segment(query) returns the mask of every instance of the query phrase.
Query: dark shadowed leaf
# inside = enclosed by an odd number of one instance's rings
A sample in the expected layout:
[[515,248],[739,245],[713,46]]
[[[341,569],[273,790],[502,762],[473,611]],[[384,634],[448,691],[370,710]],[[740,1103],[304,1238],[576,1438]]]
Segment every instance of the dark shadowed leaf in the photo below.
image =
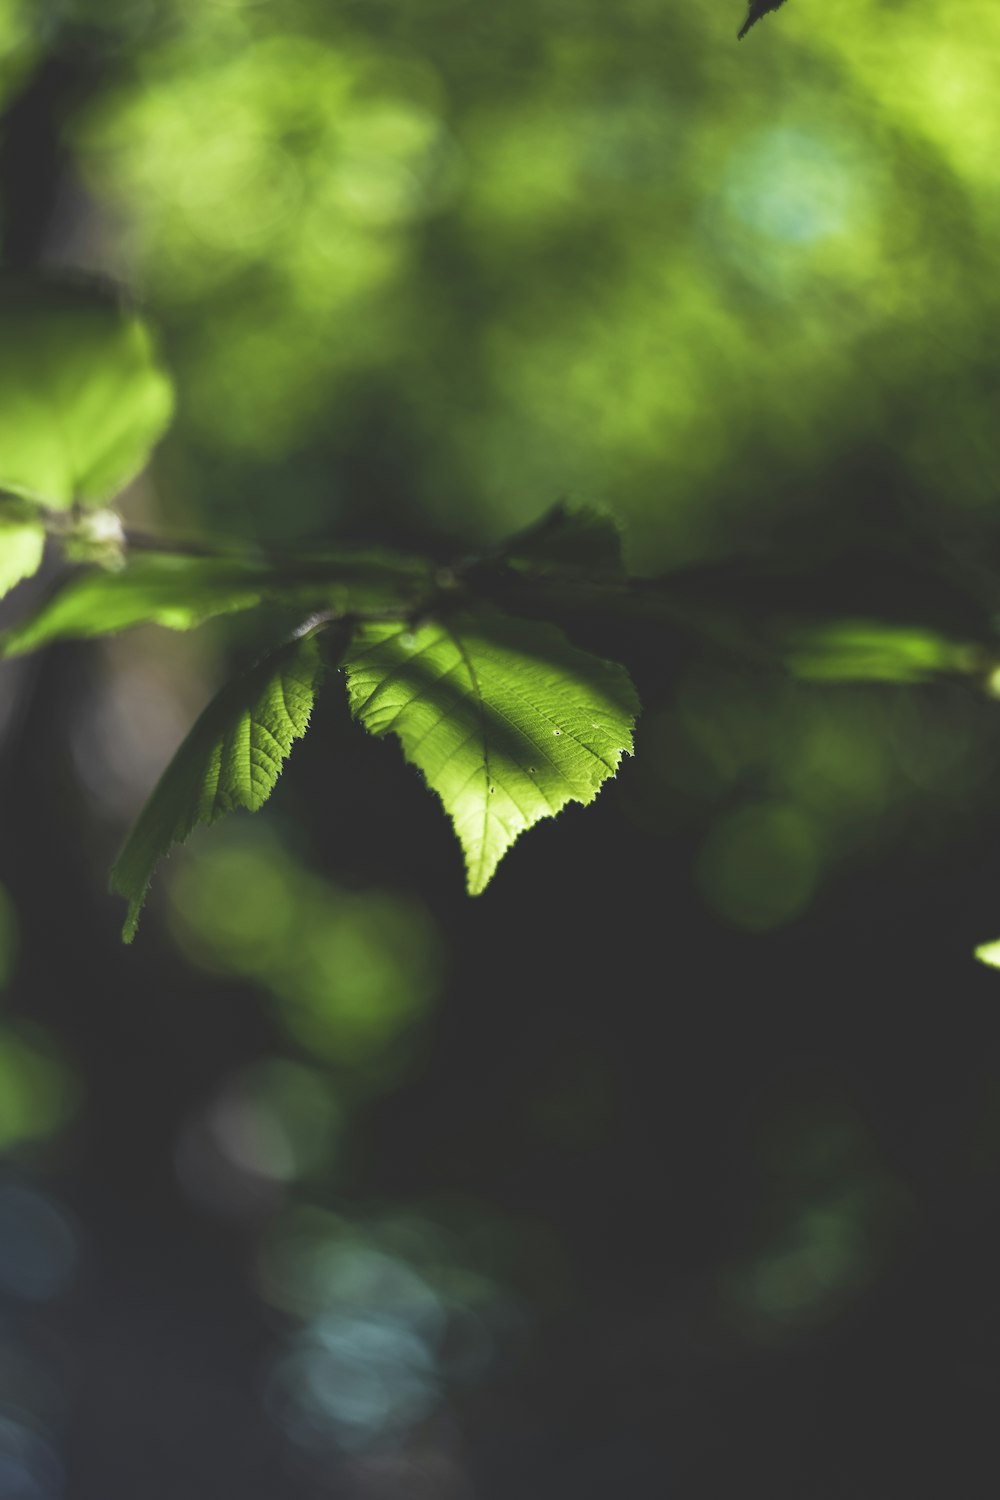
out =
[[737,35],[738,39],[742,40],[756,23],[764,16],[784,4],[784,0],[750,0],[747,16]]
[[572,508],[561,501],[536,524],[515,536],[504,547],[502,557],[512,567],[530,572],[563,574],[584,573],[594,576],[622,576],[623,570],[621,533],[616,522],[608,515],[589,507]]

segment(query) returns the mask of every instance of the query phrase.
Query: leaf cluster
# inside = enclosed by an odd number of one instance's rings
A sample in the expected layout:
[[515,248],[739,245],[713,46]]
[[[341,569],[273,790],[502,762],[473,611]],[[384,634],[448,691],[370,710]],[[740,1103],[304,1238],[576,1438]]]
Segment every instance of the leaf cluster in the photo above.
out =
[[0,283],[0,593],[10,590],[41,567],[47,537],[59,545],[72,566],[42,604],[12,625],[0,640],[2,655],[17,655],[61,640],[110,635],[144,623],[185,631],[217,615],[277,606],[303,621],[289,639],[278,641],[209,703],[167,766],[113,868],[110,886],[128,902],[123,936],[132,939],[155,865],[196,827],[235,810],[257,811],[269,797],[296,740],[305,734],[323,679],[342,678],[353,718],[373,736],[393,735],[449,815],[464,853],[469,893],[480,894],[519,835],[574,802],[588,805],[631,753],[640,699],[625,667],[573,642],[571,629],[581,615],[626,617],[647,633],[668,626],[759,667],[768,663],[813,680],[923,681],[944,674],[989,678],[991,651],[928,629],[861,619],[754,624],[724,607],[698,605],[680,582],[630,579],[624,571],[620,534],[610,517],[561,505],[491,554],[442,568],[431,560],[383,549],[348,548],[303,554],[181,546],[127,535],[114,510],[104,509],[145,464],[172,411],[173,391],[144,320],[105,289],[78,282]]
[[[123,936],[132,940],[153,871],[160,858],[198,826],[236,809],[255,811],[268,799],[295,740],[306,732],[319,683],[331,662],[343,670],[352,715],[374,735],[393,733],[449,813],[465,853],[469,892],[479,894],[518,835],[572,801],[589,803],[631,750],[638,700],[624,668],[576,648],[557,625],[515,618],[473,592],[457,573],[385,549],[299,556],[225,555],[131,544],[122,532],[123,545],[73,571],[41,607],[6,631],[3,654],[26,653],[58,640],[108,635],[145,623],[186,630],[214,616],[275,604],[308,612],[304,626],[217,693],[173,756],[112,869],[111,887],[129,902]],[[70,555],[95,534],[86,511],[116,495],[140,468],[166,425],[172,404],[171,387],[143,320],[102,290],[78,284],[15,284],[0,288],[0,504],[0,585],[8,590],[39,567],[47,532],[69,542]],[[621,574],[620,542],[610,520],[559,509],[490,562],[489,576],[570,580],[588,570],[600,579]]]

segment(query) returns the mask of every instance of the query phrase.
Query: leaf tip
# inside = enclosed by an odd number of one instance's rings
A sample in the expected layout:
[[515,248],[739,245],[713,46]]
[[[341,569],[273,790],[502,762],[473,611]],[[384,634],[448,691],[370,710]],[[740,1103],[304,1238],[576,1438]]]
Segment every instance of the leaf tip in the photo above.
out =
[[977,946],[974,950],[974,958],[989,967],[1000,968],[1000,940],[995,940]]
[[112,868],[109,878],[109,890],[112,895],[124,897],[128,903],[127,911],[121,930],[122,943],[131,944],[136,935],[141,914],[148,889],[148,881],[138,890],[121,872],[121,857]]

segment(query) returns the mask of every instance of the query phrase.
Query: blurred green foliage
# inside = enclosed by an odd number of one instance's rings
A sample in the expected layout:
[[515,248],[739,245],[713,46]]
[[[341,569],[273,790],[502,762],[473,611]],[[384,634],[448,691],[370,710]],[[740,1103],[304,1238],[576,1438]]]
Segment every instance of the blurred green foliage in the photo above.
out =
[[39,1029],[2,1025],[0,1029],[0,1152],[6,1152],[24,1143],[40,1141],[54,1135],[72,1120],[79,1102],[79,1089],[73,1073],[47,1035]]
[[0,315],[4,335],[0,350],[0,488],[62,510],[115,497],[146,463],[151,447],[168,424],[173,408],[172,384],[157,362],[146,325],[109,295],[98,297],[91,286],[46,285],[11,276],[0,287]]
[[774,804],[752,804],[722,818],[711,830],[699,859],[698,878],[709,901],[722,915],[740,927],[759,931],[780,925],[806,908],[815,889],[820,862],[815,831],[808,819],[791,807]]
[[[79,1083],[70,1064],[65,1060],[46,1029],[7,1017],[0,1021],[0,1156],[55,1136],[72,1119],[79,1101]],[[0,996],[13,978],[19,945],[18,920],[15,907],[6,889],[0,885]]]
[[173,928],[189,956],[217,972],[248,977],[270,992],[281,1028],[309,1053],[331,1064],[346,1066],[359,1081],[389,1075],[408,1054],[414,1028],[438,994],[444,975],[444,954],[434,922],[419,900],[383,890],[347,891],[305,871],[270,834],[248,833],[219,837],[179,867],[171,887]]
[[[852,649],[838,647],[820,658],[825,668],[834,660],[863,680],[831,687],[699,667],[680,676],[670,705],[657,707],[640,721],[636,763],[623,794],[628,814],[639,827],[657,829],[663,838],[683,833],[698,839],[691,872],[708,904],[726,921],[744,930],[761,932],[783,926],[807,912],[818,894],[839,876],[848,882],[880,851],[947,842],[956,827],[976,818],[976,798],[985,795],[992,774],[991,707],[987,698],[955,687],[893,688],[866,681],[871,663],[866,647],[860,671]],[[887,659],[878,655],[875,679],[883,675]],[[905,682],[910,673],[908,655],[898,671]]]
[[30,0],[0,0],[0,106],[15,92],[16,88],[30,68],[35,56],[35,49],[31,46],[35,33],[32,24],[32,8]]
[[931,679],[937,674],[983,672],[986,664],[975,647],[964,645],[919,628],[905,628],[860,620],[844,620],[825,625],[794,629],[783,643],[787,649],[786,663],[793,676],[819,681],[854,681],[919,682]]
[[[824,470],[838,453],[895,437],[903,472],[918,476],[935,504],[979,505],[989,496],[993,431],[978,363],[990,357],[984,331],[998,299],[989,246],[996,227],[996,124],[987,59],[1000,43],[1000,18],[986,0],[952,10],[855,0],[845,12],[793,6],[738,48],[730,10],[653,4],[506,5],[502,12],[388,1],[346,13],[308,4],[179,4],[136,46],[132,80],[98,96],[73,122],[70,135],[89,189],[115,228],[115,257],[146,290],[166,324],[184,398],[173,473],[208,496],[196,459],[229,471],[280,462],[309,524],[406,505],[446,532],[474,540],[501,535],[564,491],[610,503],[632,526],[634,561],[643,569],[722,550],[777,517],[816,513]],[[388,449],[365,497],[349,494],[359,443],[376,426]],[[282,525],[254,482],[254,527]],[[246,496],[230,525],[247,525]]]
[[880,1155],[876,1139],[847,1095],[826,1077],[809,1077],[808,1069],[794,1088],[779,1084],[768,1093],[752,1130],[754,1163],[760,1178],[757,1219],[752,1238],[756,1241],[723,1279],[724,1299],[730,1312],[752,1337],[765,1343],[784,1339],[830,1321],[873,1282],[891,1255],[913,1209],[905,1186]]

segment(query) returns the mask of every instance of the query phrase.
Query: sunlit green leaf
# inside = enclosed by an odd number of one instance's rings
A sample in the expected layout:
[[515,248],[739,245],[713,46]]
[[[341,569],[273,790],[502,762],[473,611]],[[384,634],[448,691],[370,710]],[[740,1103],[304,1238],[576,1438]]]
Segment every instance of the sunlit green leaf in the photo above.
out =
[[58,508],[96,503],[116,494],[143,467],[170,419],[173,402],[171,383],[156,359],[148,329],[138,316],[119,305],[113,296],[90,285],[15,279],[0,282],[0,487]]
[[270,796],[294,740],[305,734],[323,667],[315,636],[304,636],[268,654],[253,669],[226,686],[206,708],[174,756],[137,821],[113,869],[110,888],[130,902],[122,936],[131,942],[154,867],[173,845],[184,840],[199,823],[212,824],[222,814],[239,808],[257,811]]
[[519,570],[542,573],[586,573],[590,575],[621,575],[623,571],[621,532],[612,517],[590,507],[572,508],[561,501],[536,524],[512,538],[503,549],[503,560]]
[[10,518],[0,515],[0,598],[20,581],[33,575],[40,565],[44,551],[45,535],[44,527],[38,522],[30,519]]
[[460,614],[415,630],[384,622],[361,627],[344,657],[352,713],[374,734],[396,733],[408,760],[418,766],[450,815],[465,854],[469,892],[476,895],[485,888],[504,853],[522,832],[571,801],[591,803],[605,780],[616,772],[623,754],[630,753],[638,700],[626,670],[573,647],[560,629],[486,612]]

